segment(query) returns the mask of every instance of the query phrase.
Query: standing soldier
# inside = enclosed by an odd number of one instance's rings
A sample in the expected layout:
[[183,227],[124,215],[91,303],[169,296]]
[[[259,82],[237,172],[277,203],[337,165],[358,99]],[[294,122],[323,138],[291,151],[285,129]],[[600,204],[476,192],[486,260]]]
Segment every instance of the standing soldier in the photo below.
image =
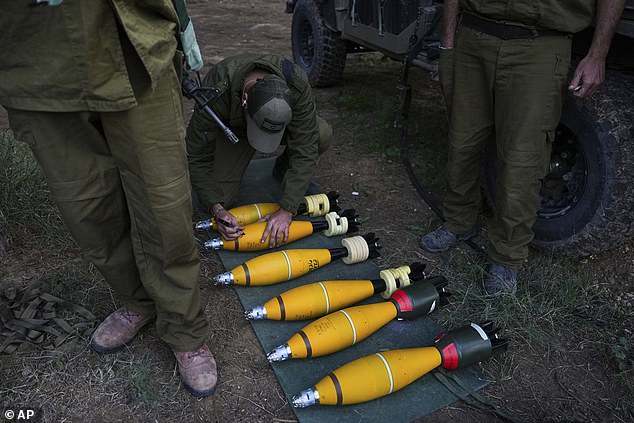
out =
[[573,94],[583,98],[597,90],[604,78],[605,60],[614,31],[624,7],[624,0],[572,0],[564,1],[542,0],[528,1],[508,0],[486,1],[464,0],[444,0],[444,28],[441,43],[441,79],[449,110],[449,147],[447,189],[443,204],[446,224],[421,238],[421,247],[430,252],[446,251],[458,242],[475,236],[480,198],[480,166],[483,143],[495,136],[497,152],[497,183],[495,195],[495,213],[488,227],[490,268],[484,287],[487,294],[515,293],[519,269],[528,255],[528,244],[533,238],[532,227],[536,218],[541,181],[548,168],[551,146],[560,117],[571,57],[571,35],[589,26],[596,14],[596,24],[592,43],[586,56],[580,62],[568,87]]
[[265,217],[268,223],[261,240],[270,235],[277,245],[288,239],[288,228],[292,217],[305,194],[316,168],[319,155],[329,147],[332,135],[332,127],[317,115],[315,103],[307,76],[301,69],[285,58],[276,55],[247,53],[227,58],[214,66],[204,79],[203,85],[219,88],[220,92],[211,104],[219,117],[233,129],[241,140],[236,144],[232,144],[212,120],[200,110],[195,110],[187,130],[187,147],[192,183],[202,207],[229,225],[218,225],[218,230],[225,239],[232,240],[238,238],[242,233],[237,221],[227,210],[237,199],[241,180],[249,162],[256,152],[274,153],[281,144],[286,146],[284,153],[277,159],[273,175],[282,182],[281,210]]
[[158,335],[174,350],[183,383],[192,394],[198,397],[210,395],[216,386],[216,363],[205,342],[207,326],[201,306],[198,281],[199,259],[191,229],[191,199],[186,156],[180,87],[174,64],[177,42],[178,17],[171,1],[79,0],[52,1],[53,7],[40,0],[13,0],[4,2],[0,20],[0,51],[0,103],[7,109],[11,126],[17,138],[29,144],[47,179],[49,188],[67,226],[86,254],[121,298],[123,306],[108,316],[94,332],[90,346],[99,353],[114,352],[129,344],[141,328],[155,318]]

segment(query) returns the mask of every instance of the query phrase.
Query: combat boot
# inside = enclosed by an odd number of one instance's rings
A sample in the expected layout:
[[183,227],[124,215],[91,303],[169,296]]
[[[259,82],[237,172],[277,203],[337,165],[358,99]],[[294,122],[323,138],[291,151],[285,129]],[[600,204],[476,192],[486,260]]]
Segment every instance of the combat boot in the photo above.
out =
[[181,380],[186,389],[197,398],[204,398],[214,393],[217,382],[217,369],[215,360],[207,345],[203,344],[201,347],[194,351],[188,352],[180,352],[174,351],[175,356],[178,363]]
[[492,296],[498,296],[504,294],[515,295],[517,287],[517,282],[519,271],[509,266],[495,262],[494,261],[490,266],[487,278],[484,284],[484,289],[487,295]]
[[438,253],[447,251],[459,242],[471,239],[479,234],[479,228],[475,227],[463,234],[457,234],[448,229],[444,224],[435,230],[421,237],[420,242],[420,247],[431,253]]
[[122,349],[132,341],[141,328],[153,320],[154,316],[148,316],[137,313],[122,307],[109,315],[96,329],[93,333],[90,343],[91,348],[98,353],[110,353],[118,351]]

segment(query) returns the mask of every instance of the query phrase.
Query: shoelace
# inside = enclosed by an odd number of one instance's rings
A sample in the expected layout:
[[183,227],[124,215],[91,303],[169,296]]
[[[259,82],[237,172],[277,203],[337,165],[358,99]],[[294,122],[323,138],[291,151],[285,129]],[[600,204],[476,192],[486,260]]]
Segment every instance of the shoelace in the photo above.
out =
[[141,320],[145,317],[142,315],[137,313],[130,310],[126,310],[121,313],[121,314],[128,322],[133,323],[133,319],[136,319]]
[[185,355],[185,359],[188,360],[192,360],[198,357],[201,357],[207,354],[207,350],[202,347],[197,350],[192,352],[187,352]]

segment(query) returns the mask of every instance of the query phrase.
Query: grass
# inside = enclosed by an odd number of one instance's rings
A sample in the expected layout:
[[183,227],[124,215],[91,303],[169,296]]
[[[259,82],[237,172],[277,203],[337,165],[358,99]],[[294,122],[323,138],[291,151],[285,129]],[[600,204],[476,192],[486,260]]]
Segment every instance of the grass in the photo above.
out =
[[392,126],[392,122],[388,119],[375,125],[374,127],[367,136],[368,144],[370,150],[383,156],[389,159],[398,159],[401,155],[401,150],[398,144],[399,142],[397,132]]
[[372,106],[372,102],[370,98],[365,96],[343,95],[336,99],[337,106],[340,110],[349,112],[352,111],[369,111]]
[[620,336],[616,340],[610,347],[609,351],[610,357],[610,362],[614,368],[618,370],[617,376],[627,387],[630,392],[634,395],[634,344],[632,337]]
[[[350,122],[350,126],[360,126],[354,141],[368,146],[370,151],[391,160],[403,159],[406,155],[415,168],[420,179],[436,188],[440,186],[439,178],[443,173],[446,154],[445,146],[447,134],[444,105],[441,95],[437,92],[430,96],[430,90],[425,90],[424,83],[427,76],[414,68],[410,74],[409,84],[412,91],[412,98],[407,125],[408,135],[405,146],[401,140],[402,108],[403,100],[396,88],[400,81],[400,64],[391,60],[378,58],[372,54],[365,54],[354,57],[359,63],[355,66],[374,66],[374,76],[369,76],[362,86],[353,83],[345,85],[335,100],[335,106],[341,114],[355,116],[355,122]],[[375,77],[378,81],[369,80]]]
[[[622,333],[627,323],[612,303],[598,293],[592,283],[578,276],[580,270],[575,260],[560,258],[533,251],[521,272],[517,295],[491,299],[482,295],[482,284],[486,275],[486,259],[475,255],[466,245],[452,255],[440,272],[449,279],[449,289],[453,294],[449,305],[432,318],[445,328],[455,328],[471,322],[493,321],[500,330],[499,335],[509,341],[508,351],[491,362],[483,364],[483,370],[494,383],[501,382],[502,392],[517,396],[534,395],[534,401],[547,403],[554,400],[553,395],[569,396],[579,403],[578,415],[588,418],[607,396],[611,398],[610,419],[621,422],[634,408],[634,378],[631,337]],[[534,410],[530,415],[539,416],[541,412]],[[553,387],[548,380],[553,380],[558,384]],[[513,384],[524,385],[512,389]],[[511,404],[522,403],[516,399]],[[560,386],[562,391],[558,392],[556,386]]]
[[156,363],[152,363],[146,352],[140,357],[130,361],[129,374],[129,379],[135,389],[138,400],[139,399],[145,404],[151,407],[157,404],[160,398],[151,368],[152,365],[156,366]]
[[[559,258],[542,253],[532,253],[521,274],[521,279],[516,297],[506,296],[491,299],[482,295],[481,287],[486,276],[486,263],[484,258],[476,257],[465,245],[462,252],[454,253],[442,272],[449,280],[449,286],[452,293],[452,303],[437,316],[443,327],[456,327],[471,322],[493,321],[500,329],[500,335],[510,341],[510,352],[499,359],[503,361],[496,378],[503,378],[512,373],[516,354],[520,357],[528,355],[541,356],[547,361],[557,355],[566,356],[572,350],[588,348],[597,360],[602,363],[609,376],[618,378],[629,393],[634,396],[632,365],[632,344],[630,338],[617,335],[624,324],[623,317],[614,306],[599,294],[592,284],[578,277],[578,270],[574,260]],[[626,405],[634,406],[633,401],[626,401]]]
[[574,269],[569,268],[572,260],[559,258],[541,253],[531,254],[530,260],[524,266],[520,275],[521,279],[516,297],[504,296],[493,298],[483,296],[481,288],[485,278],[487,263],[483,257],[475,257],[465,246],[462,251],[454,254],[443,270],[445,276],[449,279],[454,298],[450,311],[451,317],[446,319],[450,325],[468,321],[476,322],[490,320],[507,331],[510,336],[523,347],[550,348],[558,343],[552,338],[560,336],[562,330],[572,325],[585,331],[599,334],[616,320],[613,307],[599,297],[589,284],[584,283],[574,276]]
[[31,152],[27,145],[16,141],[10,130],[0,130],[0,184],[0,225],[4,222],[7,227],[8,242],[12,244],[36,238],[43,242],[68,238],[57,209],[51,200],[44,177]]

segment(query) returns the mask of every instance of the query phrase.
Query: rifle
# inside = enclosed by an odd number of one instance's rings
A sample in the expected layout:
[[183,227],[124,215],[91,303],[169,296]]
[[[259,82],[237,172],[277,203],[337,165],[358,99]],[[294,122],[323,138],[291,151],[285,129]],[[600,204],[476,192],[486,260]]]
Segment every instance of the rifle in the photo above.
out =
[[[188,73],[184,71],[181,85],[182,87],[183,94],[186,98],[193,99],[197,104],[199,108],[215,121],[232,144],[236,144],[240,141],[230,128],[226,126],[209,105],[209,103],[219,95],[219,90],[214,87],[200,87],[196,80],[190,77]],[[210,92],[214,95],[209,99],[204,92]]]

